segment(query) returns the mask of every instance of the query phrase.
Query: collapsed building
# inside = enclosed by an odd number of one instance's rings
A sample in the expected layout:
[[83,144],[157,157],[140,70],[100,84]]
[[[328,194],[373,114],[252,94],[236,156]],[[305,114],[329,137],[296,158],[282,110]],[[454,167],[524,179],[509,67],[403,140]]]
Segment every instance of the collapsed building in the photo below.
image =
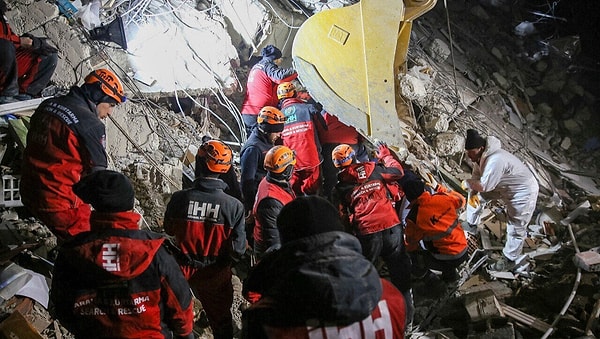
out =
[[[440,298],[428,296],[415,286],[415,320],[412,334],[416,337],[487,335],[506,337],[531,336],[581,337],[599,334],[598,262],[600,195],[600,128],[598,112],[598,66],[586,27],[579,31],[570,26],[572,21],[598,22],[589,16],[595,5],[586,3],[567,9],[544,3],[514,6],[497,0],[448,4],[423,1],[408,4],[407,8],[428,7],[422,14],[408,11],[400,33],[405,44],[378,51],[399,38],[372,34],[366,42],[376,53],[373,63],[390,62],[399,69],[387,86],[368,93],[391,96],[388,107],[372,107],[366,102],[352,102],[350,96],[364,101],[364,84],[347,80],[338,96],[351,101],[347,110],[335,111],[341,105],[310,86],[306,71],[300,80],[326,108],[357,128],[371,142],[381,138],[393,147],[405,164],[423,175],[428,172],[457,191],[471,172],[463,153],[464,133],[469,127],[500,138],[504,147],[526,162],[540,183],[540,199],[528,232],[528,261],[515,273],[494,273],[485,269],[486,257],[499,253],[504,232],[503,206],[492,205],[470,247],[471,259],[461,272],[460,285]],[[199,2],[142,0],[135,1],[49,2],[13,2],[9,18],[15,31],[48,37],[59,50],[60,63],[45,96],[60,94],[94,68],[107,67],[120,73],[129,99],[107,122],[107,149],[113,169],[124,172],[136,185],[137,211],[143,215],[144,227],[160,231],[164,209],[171,193],[181,188],[183,180],[193,178],[193,156],[204,135],[222,139],[238,152],[246,137],[239,113],[247,73],[261,47],[270,43],[282,49],[286,65],[307,67],[293,58],[296,40],[319,50],[323,41],[313,34],[296,39],[303,24],[319,12],[356,6],[356,1],[261,1]],[[48,315],[42,277],[51,278],[51,253],[57,241],[47,229],[20,207],[18,195],[19,156],[25,141],[27,119],[41,99],[1,106],[3,136],[2,147],[3,191],[2,238],[4,270],[2,276],[2,332],[24,325],[42,337],[57,338],[69,335]],[[304,57],[313,63],[328,58],[330,63],[341,66],[346,61],[355,69],[368,68],[354,55],[316,54]],[[245,304],[240,297],[234,306],[238,314]],[[345,115],[358,106],[361,113]],[[369,25],[383,20],[375,15]],[[43,292],[31,293],[31,284]]]

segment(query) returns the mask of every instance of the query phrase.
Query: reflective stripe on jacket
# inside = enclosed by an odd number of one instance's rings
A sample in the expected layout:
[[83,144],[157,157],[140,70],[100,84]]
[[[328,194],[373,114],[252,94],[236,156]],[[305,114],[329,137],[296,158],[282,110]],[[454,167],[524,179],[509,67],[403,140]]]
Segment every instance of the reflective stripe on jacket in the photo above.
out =
[[467,241],[463,230],[459,223],[457,209],[461,208],[464,204],[464,197],[458,193],[453,191],[447,192],[438,192],[432,195],[428,192],[425,192],[409,205],[410,211],[406,218],[407,226],[406,225],[405,235],[408,251],[416,251],[419,247],[419,242],[424,242],[427,249],[437,258],[443,260],[455,259],[462,255],[467,248]]

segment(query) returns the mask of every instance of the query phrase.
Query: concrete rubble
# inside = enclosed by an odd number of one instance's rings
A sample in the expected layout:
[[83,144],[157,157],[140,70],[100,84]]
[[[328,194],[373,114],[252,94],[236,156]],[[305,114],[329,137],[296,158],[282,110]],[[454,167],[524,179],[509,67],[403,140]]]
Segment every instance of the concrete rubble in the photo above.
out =
[[[598,250],[600,243],[600,117],[597,113],[599,65],[590,65],[578,51],[578,36],[547,37],[526,18],[526,8],[509,9],[501,1],[448,3],[438,3],[435,9],[414,22],[406,74],[400,80],[403,95],[410,100],[415,111],[413,131],[409,131],[408,149],[398,151],[408,167],[436,174],[436,179],[459,191],[459,181],[469,177],[471,170],[463,154],[464,133],[469,127],[478,129],[485,135],[494,135],[501,139],[504,147],[525,161],[541,183],[536,213],[528,229],[527,246],[515,272],[492,272],[485,264],[501,254],[505,227],[502,205],[491,204],[483,222],[469,236],[470,259],[462,268],[459,283],[434,291],[415,280],[413,288],[416,311],[409,337],[417,338],[494,337],[591,337],[600,335],[600,284]],[[244,92],[228,83],[223,94],[200,89],[193,90],[190,100],[183,94],[153,92],[149,85],[122,106],[107,124],[107,148],[113,168],[126,174],[136,184],[136,210],[144,216],[144,226],[160,232],[165,205],[173,191],[180,189],[189,161],[184,155],[207,135],[228,139],[236,152],[243,140],[229,104],[240,107]],[[71,338],[52,316],[42,298],[50,280],[56,238],[22,208],[14,188],[18,187],[19,133],[14,120],[24,120],[31,111],[0,108],[0,164],[3,175],[0,234],[0,333],[8,336],[19,331],[29,338]],[[15,31],[34,31],[50,38],[61,51],[61,60],[53,81],[55,90],[65,89],[93,67],[108,63],[95,53],[104,46],[88,43],[52,3],[32,2],[14,12]],[[224,40],[236,46],[240,57],[230,70],[240,85],[245,83],[249,56],[247,39],[231,32]],[[307,12],[346,5],[352,1],[305,3]],[[285,41],[289,28],[272,18],[274,42]],[[289,19],[301,11],[286,1],[277,2],[277,12]],[[197,337],[212,338],[198,305]],[[239,296],[240,280],[234,305],[237,322],[246,304]],[[39,12],[37,21],[25,19]],[[107,47],[110,55],[118,53]],[[189,108],[181,106],[188,99]]]

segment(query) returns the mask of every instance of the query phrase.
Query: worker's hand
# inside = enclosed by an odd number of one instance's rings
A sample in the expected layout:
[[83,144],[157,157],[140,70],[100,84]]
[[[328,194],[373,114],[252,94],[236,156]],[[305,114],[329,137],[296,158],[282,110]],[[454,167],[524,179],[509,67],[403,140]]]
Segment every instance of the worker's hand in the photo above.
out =
[[25,36],[21,36],[20,39],[20,46],[24,48],[32,48],[33,46],[33,39],[29,37]]
[[317,102],[314,105],[315,108],[318,113],[321,113],[323,110],[323,105],[321,103]]
[[440,186],[437,182],[433,176],[429,171],[426,175],[428,177],[426,178],[425,179],[425,184],[433,189],[433,191],[435,191],[437,192]]
[[480,199],[479,194],[472,194],[469,196],[468,203],[471,207],[475,208],[479,207],[480,203]]
[[391,153],[386,143],[382,141],[376,141],[375,145],[377,148],[377,155],[378,159],[381,159],[387,156],[389,156],[392,154]]
[[467,180],[463,180],[461,183],[461,188],[466,191],[471,189],[471,188]]

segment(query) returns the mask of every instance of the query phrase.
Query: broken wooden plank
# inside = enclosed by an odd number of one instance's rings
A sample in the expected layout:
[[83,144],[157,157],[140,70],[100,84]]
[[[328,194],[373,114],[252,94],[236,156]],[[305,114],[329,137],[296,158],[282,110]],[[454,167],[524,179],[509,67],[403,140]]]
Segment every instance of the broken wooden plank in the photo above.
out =
[[504,246],[492,246],[491,241],[489,236],[490,232],[487,230],[483,229],[479,229],[479,232],[481,239],[482,246],[484,250],[502,250]]
[[544,333],[553,326],[543,321],[525,313],[517,309],[503,303],[499,301],[500,307],[501,305],[502,310],[506,316],[515,320],[518,322],[531,327]]
[[20,312],[14,311],[11,315],[0,324],[0,333],[6,338],[16,338],[39,339],[44,339],[37,331],[27,320]]

